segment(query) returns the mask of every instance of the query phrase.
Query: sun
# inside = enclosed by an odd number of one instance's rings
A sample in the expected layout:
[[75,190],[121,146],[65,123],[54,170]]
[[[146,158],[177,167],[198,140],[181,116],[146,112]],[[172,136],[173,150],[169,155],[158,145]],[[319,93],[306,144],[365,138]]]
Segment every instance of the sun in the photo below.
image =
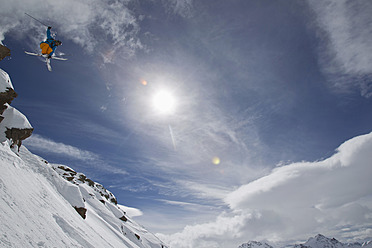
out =
[[176,103],[175,99],[172,93],[166,90],[161,90],[154,95],[153,100],[153,105],[156,111],[163,114],[169,114],[173,113],[174,109],[175,109]]

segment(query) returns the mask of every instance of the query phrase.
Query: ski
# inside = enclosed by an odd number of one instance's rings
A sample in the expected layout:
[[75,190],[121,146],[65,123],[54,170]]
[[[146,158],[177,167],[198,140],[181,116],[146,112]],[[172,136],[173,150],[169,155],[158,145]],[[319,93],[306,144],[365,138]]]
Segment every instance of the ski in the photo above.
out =
[[46,62],[47,68],[49,71],[52,71],[52,68],[50,63],[50,59],[48,58],[46,58]]
[[67,60],[68,59],[64,58],[53,56],[50,58],[46,57],[46,55],[34,53],[32,52],[25,51],[26,54],[30,55],[37,56],[45,58],[48,71],[52,71],[51,62],[50,64],[50,59],[62,60],[63,61]]
[[[35,56],[44,57],[44,56],[43,54],[39,54],[31,52],[25,51],[26,54]],[[53,59],[65,61],[67,60],[67,58],[63,58],[54,56],[50,57]]]

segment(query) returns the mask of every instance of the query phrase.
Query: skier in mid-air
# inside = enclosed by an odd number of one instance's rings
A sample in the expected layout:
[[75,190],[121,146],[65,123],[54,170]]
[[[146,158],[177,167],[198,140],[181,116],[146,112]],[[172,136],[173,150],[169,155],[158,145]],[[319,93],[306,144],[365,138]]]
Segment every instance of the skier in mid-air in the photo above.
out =
[[42,50],[42,55],[43,55],[50,59],[54,53],[57,46],[62,45],[62,42],[58,40],[55,40],[51,35],[51,29],[50,25],[47,29],[47,39],[44,41],[40,43],[40,47]]
[[32,52],[25,51],[26,54],[34,56],[39,56],[45,58],[46,66],[47,64],[47,69],[52,72],[51,62],[50,64],[51,59],[60,60],[67,60],[67,58],[64,58],[53,55],[55,51],[58,46],[62,45],[62,42],[58,40],[55,40],[53,36],[51,34],[51,26],[47,25],[39,20],[30,15],[26,13],[24,13],[28,16],[43,25],[47,27],[47,38],[46,40],[41,42],[40,45],[41,51],[42,49],[41,54]]

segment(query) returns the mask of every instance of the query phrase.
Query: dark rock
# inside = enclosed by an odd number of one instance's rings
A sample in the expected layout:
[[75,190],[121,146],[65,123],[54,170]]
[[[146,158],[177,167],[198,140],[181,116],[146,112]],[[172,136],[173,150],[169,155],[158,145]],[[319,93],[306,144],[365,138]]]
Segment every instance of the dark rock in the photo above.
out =
[[65,177],[65,178],[67,181],[71,181],[75,178],[72,176],[70,177]]
[[69,168],[62,166],[58,166],[58,168],[63,170],[67,172],[70,172],[75,175],[76,174],[77,174],[75,171]]
[[91,188],[92,187],[96,184],[90,179],[86,179],[86,182],[88,182],[88,184]]
[[119,218],[121,220],[125,222],[128,220],[124,215],[123,216]]
[[7,103],[9,104],[11,103],[13,99],[17,97],[17,93],[14,90],[14,89],[7,87],[6,91],[4,92],[0,92],[0,114],[3,114],[4,111],[7,107],[3,104]]
[[80,181],[84,183],[85,183],[86,177],[85,175],[80,175],[78,179]]
[[117,199],[114,197],[109,200],[116,205],[118,204]]
[[75,209],[80,215],[83,219],[86,219],[86,215],[87,209],[82,207],[74,207]]
[[6,132],[5,130],[6,138],[7,138],[13,142],[11,146],[13,149],[14,145],[17,145],[18,147],[18,151],[22,144],[22,141],[31,136],[34,129],[32,128],[28,129],[10,128],[12,129],[7,128]]
[[0,61],[6,57],[11,55],[10,50],[10,49],[0,44]]

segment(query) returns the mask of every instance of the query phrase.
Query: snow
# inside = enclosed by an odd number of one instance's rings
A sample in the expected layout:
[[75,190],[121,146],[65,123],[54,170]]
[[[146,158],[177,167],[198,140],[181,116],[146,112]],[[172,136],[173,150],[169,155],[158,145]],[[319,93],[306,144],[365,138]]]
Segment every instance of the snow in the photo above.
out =
[[362,246],[364,248],[372,248],[372,241],[367,241],[363,243]]
[[243,244],[237,248],[274,248],[266,243],[263,243],[255,241],[250,241],[250,242]]
[[364,247],[363,245],[357,242],[355,243],[343,243],[334,238],[329,238],[324,236],[320,234],[319,234],[314,237],[309,238],[308,241],[302,246],[306,246],[308,248],[359,248]]
[[[297,248],[371,248],[372,246],[372,242],[370,241],[365,242],[361,244],[357,242],[353,243],[343,243],[334,238],[329,238],[321,234],[319,234],[314,237],[309,238],[304,244],[296,244],[292,246],[288,246],[286,247]],[[239,248],[273,248],[272,246],[266,243],[262,242],[253,241],[249,241],[249,242],[243,244],[238,247]]]
[[27,118],[20,112],[18,110],[7,104],[4,104],[8,107],[7,108],[2,115],[4,118],[3,122],[2,123],[5,127],[12,128],[27,129],[31,129],[32,127]]
[[[16,109],[10,106],[10,105],[6,103],[4,104],[6,109],[4,111],[1,115],[2,118],[4,118],[0,123],[0,142],[3,142],[7,140],[5,133],[6,130],[14,128],[19,129],[32,129],[32,126],[24,115]],[[8,91],[9,89],[13,89],[14,90],[12,83],[9,76],[6,72],[1,69],[0,70],[0,93],[4,93]]]
[[2,122],[0,124],[0,142],[4,142],[6,140],[5,131],[8,129],[14,128],[25,129],[32,129],[32,127],[27,118],[20,112],[16,109],[7,104],[5,104],[7,107],[2,115],[4,118]]
[[[158,247],[166,247],[160,240],[127,216],[122,220],[118,219],[126,214],[115,203],[110,201],[112,196],[100,185],[91,181],[77,181],[80,183],[75,185],[73,181],[68,181],[60,175],[67,170],[57,169],[63,166],[50,164],[43,159],[33,154],[22,146],[18,155],[11,150],[7,142],[2,142],[0,148],[0,247],[116,247],[144,247],[149,248]],[[72,206],[87,208],[86,219],[82,218]],[[74,172],[79,179],[83,174]],[[111,197],[102,197],[103,192]],[[63,165],[64,169],[70,168]]]
[[136,208],[120,205],[119,204],[120,209],[122,209],[128,216],[133,217],[142,216],[143,214],[144,213],[140,210]]
[[9,88],[14,89],[11,81],[9,76],[4,70],[0,69],[0,92],[5,92],[7,88]]

